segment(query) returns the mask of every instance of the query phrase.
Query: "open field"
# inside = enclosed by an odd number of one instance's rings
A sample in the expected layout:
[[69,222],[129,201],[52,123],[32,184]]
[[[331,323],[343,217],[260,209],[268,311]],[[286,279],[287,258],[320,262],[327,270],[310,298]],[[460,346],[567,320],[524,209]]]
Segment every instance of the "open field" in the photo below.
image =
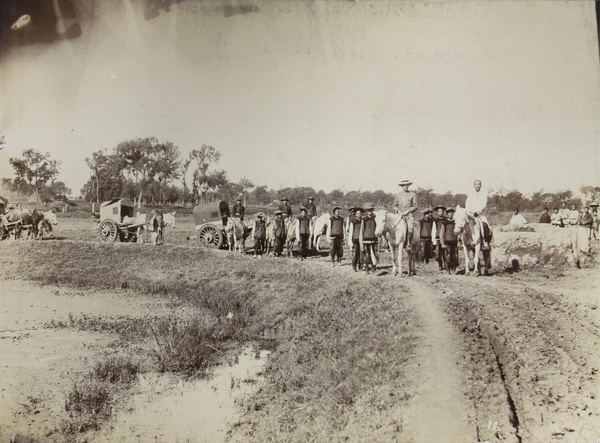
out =
[[[4,287],[0,302],[0,348],[5,364],[0,367],[0,442],[20,434],[40,441],[274,441],[538,442],[559,441],[595,441],[600,435],[598,268],[594,261],[581,271],[568,266],[531,265],[520,272],[495,268],[493,277],[479,278],[440,273],[435,263],[420,265],[416,278],[392,278],[387,254],[376,276],[353,273],[347,259],[333,269],[325,256],[314,255],[304,262],[266,257],[258,260],[240,254],[200,249],[187,239],[194,232],[191,216],[178,217],[176,230],[167,230],[166,245],[99,244],[92,219],[60,218],[53,241],[0,242],[0,277]],[[220,372],[247,345],[272,352],[260,371],[231,384],[252,386],[236,399],[224,432],[199,427],[196,434],[171,429],[139,428],[127,438],[121,424],[128,421],[125,411],[151,406],[170,389],[148,388],[148,381],[167,376],[177,386],[177,380],[217,379]]]

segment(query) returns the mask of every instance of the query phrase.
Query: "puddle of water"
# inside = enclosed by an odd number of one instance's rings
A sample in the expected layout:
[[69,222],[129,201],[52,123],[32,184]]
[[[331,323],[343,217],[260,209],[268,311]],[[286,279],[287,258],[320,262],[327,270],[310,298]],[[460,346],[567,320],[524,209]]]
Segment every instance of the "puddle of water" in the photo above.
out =
[[160,443],[175,442],[225,442],[226,433],[238,415],[235,400],[256,390],[262,377],[257,375],[264,366],[270,354],[268,350],[256,351],[249,347],[244,349],[233,364],[215,368],[213,375],[208,379],[202,380],[187,381],[170,374],[144,374],[133,391],[138,391],[113,413],[114,421],[111,429],[94,439],[95,442],[144,442],[151,441]]

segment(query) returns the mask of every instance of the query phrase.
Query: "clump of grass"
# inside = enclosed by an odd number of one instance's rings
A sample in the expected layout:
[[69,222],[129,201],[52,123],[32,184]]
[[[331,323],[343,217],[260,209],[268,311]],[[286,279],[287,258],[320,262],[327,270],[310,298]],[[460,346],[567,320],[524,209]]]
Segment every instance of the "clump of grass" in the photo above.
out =
[[125,357],[118,356],[116,357],[113,356],[97,363],[94,367],[92,373],[95,379],[101,380],[113,384],[119,383],[126,384],[130,384],[137,380],[138,375],[141,371],[139,363],[131,360]]
[[210,367],[214,365],[216,357],[220,351],[219,345],[215,337],[215,328],[196,319],[184,320],[173,318],[156,322],[151,328],[155,341],[156,346],[154,352],[159,364],[160,372],[176,372],[188,375],[203,375],[207,373]]
[[84,380],[79,382],[75,382],[65,401],[65,409],[69,414],[69,420],[65,420],[61,427],[61,432],[68,434],[80,433],[100,429],[102,422],[110,417],[112,410],[112,406],[113,396],[107,384],[96,380]]

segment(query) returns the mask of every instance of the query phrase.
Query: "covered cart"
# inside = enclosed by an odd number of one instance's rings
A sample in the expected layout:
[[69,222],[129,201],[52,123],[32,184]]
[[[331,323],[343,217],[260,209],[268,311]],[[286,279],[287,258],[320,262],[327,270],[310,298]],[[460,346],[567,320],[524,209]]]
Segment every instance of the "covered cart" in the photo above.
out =
[[194,221],[196,226],[197,238],[198,243],[202,246],[210,248],[220,248],[224,246],[225,238],[224,229],[230,216],[230,211],[227,202],[222,201],[220,202],[215,202],[197,206],[193,210]]
[[109,243],[115,242],[118,237],[122,241],[135,242],[137,239],[137,232],[139,227],[146,224],[144,222],[139,222],[135,219],[134,212],[135,207],[132,201],[126,197],[119,199],[115,199],[103,202],[100,207],[100,222],[99,229],[101,241]]

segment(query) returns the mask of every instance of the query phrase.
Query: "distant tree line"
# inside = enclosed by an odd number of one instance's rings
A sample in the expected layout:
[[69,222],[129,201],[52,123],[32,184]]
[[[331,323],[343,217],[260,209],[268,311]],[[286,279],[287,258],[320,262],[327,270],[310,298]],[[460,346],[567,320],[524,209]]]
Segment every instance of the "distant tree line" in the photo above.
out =
[[[172,205],[193,206],[209,202],[224,200],[233,202],[238,195],[242,195],[245,204],[266,205],[277,203],[282,197],[288,197],[292,206],[299,206],[307,201],[309,196],[314,197],[316,205],[326,211],[335,205],[346,208],[370,202],[379,207],[392,207],[395,194],[383,190],[369,191],[342,191],[338,189],[327,192],[309,187],[287,187],[275,190],[263,185],[256,186],[248,178],[242,178],[238,183],[229,181],[226,170],[212,169],[220,160],[221,153],[212,146],[204,145],[191,151],[187,157],[182,158],[178,147],[169,141],[159,142],[154,136],[121,142],[110,152],[106,149],[95,152],[85,161],[92,174],[81,190],[83,197],[89,202],[102,202],[113,198],[126,197],[134,199],[138,205]],[[33,196],[36,200],[49,201],[71,192],[63,182],[55,180],[58,174],[60,162],[52,159],[49,153],[43,154],[32,149],[24,150],[22,157],[9,159],[17,177],[13,179],[2,178],[0,184],[3,195],[12,199]],[[521,211],[540,211],[545,207],[552,208],[560,205],[562,201],[581,207],[584,202],[600,201],[600,187],[583,186],[579,189],[584,198],[575,197],[570,190],[551,193],[542,190],[526,195],[517,190],[494,189],[489,192],[488,206],[491,210],[510,211],[517,208]],[[420,208],[442,205],[447,207],[465,204],[467,194],[439,193],[430,188],[417,187]]]

